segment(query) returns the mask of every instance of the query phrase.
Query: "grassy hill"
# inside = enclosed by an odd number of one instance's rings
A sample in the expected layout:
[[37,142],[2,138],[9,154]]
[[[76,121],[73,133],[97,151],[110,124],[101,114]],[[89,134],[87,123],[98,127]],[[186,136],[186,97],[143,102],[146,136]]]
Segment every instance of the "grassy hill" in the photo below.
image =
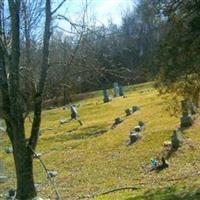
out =
[[[184,143],[182,147],[169,158],[170,167],[160,172],[149,171],[151,158],[160,158],[164,153],[163,143],[171,138],[172,133],[180,119],[170,116],[167,110],[168,101],[157,94],[159,93],[153,88],[151,83],[127,87],[126,92],[127,98],[113,98],[112,102],[104,104],[100,91],[93,97],[78,102],[80,114],[84,125],[80,126],[78,122],[74,121],[67,124],[60,125],[59,120],[70,117],[70,111],[59,108],[43,112],[42,125],[42,134],[36,151],[43,153],[42,159],[49,170],[55,170],[59,173],[55,180],[58,189],[64,199],[76,199],[80,197],[90,196],[94,194],[100,194],[109,190],[129,186],[135,186],[138,190],[124,190],[94,197],[95,200],[133,200],[148,199],[155,200],[200,199],[200,135],[199,130],[200,126],[198,117],[193,127],[184,132]],[[6,167],[6,173],[10,178],[8,182],[0,185],[0,193],[14,186],[15,176],[13,164],[13,159],[11,154],[7,154],[3,151],[10,144],[5,134],[1,139],[0,159],[4,160]],[[54,192],[38,159],[34,160],[35,182],[39,184],[39,194],[41,197],[54,199]],[[136,126],[139,120],[144,121],[146,127],[142,134],[142,139],[132,145],[127,145],[129,138],[130,130]],[[133,106],[139,106],[141,110],[126,118],[124,110]],[[114,129],[110,129],[116,117],[123,117],[125,121]],[[28,134],[30,131],[30,123],[27,119],[26,128]]]

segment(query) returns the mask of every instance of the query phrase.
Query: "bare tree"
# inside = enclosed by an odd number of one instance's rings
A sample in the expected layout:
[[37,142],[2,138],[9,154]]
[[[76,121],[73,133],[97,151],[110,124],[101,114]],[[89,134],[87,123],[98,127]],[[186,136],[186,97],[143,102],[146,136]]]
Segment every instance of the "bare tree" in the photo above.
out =
[[[10,13],[11,29],[11,51],[9,52],[4,40],[3,21],[2,15],[3,9],[2,10],[3,1],[1,1],[0,26],[0,88],[2,95],[2,104],[1,113],[6,122],[8,135],[13,147],[13,152],[16,171],[17,179],[17,199],[29,199],[34,198],[37,194],[34,184],[33,169],[33,152],[36,148],[41,120],[42,106],[42,97],[44,90],[45,83],[49,66],[48,60],[49,54],[49,44],[51,33],[51,26],[52,16],[58,8],[51,12],[51,0],[46,0],[45,11],[45,25],[43,39],[41,71],[39,80],[34,97],[34,116],[30,138],[26,138],[25,128],[24,124],[26,115],[25,116],[22,102],[23,100],[23,94],[21,94],[20,85],[20,16],[21,0],[8,0],[8,4]],[[27,49],[29,49],[29,44],[27,44]]]

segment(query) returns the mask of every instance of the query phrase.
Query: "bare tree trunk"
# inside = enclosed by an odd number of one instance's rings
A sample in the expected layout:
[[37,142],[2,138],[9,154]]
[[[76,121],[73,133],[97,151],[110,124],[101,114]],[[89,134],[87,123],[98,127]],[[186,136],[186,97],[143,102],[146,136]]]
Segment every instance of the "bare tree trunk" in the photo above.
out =
[[[53,12],[51,12],[51,0],[46,0],[45,14],[46,14],[44,35],[43,42],[43,49],[41,70],[41,74],[37,90],[34,101],[34,118],[32,126],[31,135],[28,141],[26,138],[24,125],[25,121],[23,114],[22,99],[20,84],[19,66],[20,58],[20,17],[19,19],[21,0],[8,0],[9,9],[11,18],[11,33],[12,37],[11,50],[10,56],[3,42],[2,19],[2,6],[0,1],[1,8],[0,9],[0,89],[3,96],[2,100],[3,104],[1,111],[5,116],[6,121],[7,125],[7,131],[11,142],[13,147],[13,153],[16,171],[17,181],[17,199],[24,200],[32,199],[37,196],[37,194],[34,183],[33,172],[33,154],[32,150],[35,150],[37,144],[39,128],[40,128],[42,107],[42,97],[43,93],[49,65],[48,63],[49,53],[49,43],[51,34],[50,29],[51,23],[51,19],[52,15],[62,4],[59,5],[57,9]],[[30,52],[27,52],[27,64],[30,59]],[[8,61],[8,72],[6,68],[5,60]],[[28,43],[26,47],[30,51],[30,43]],[[30,35],[26,35],[26,38],[30,41]],[[9,72],[9,79],[7,73]]]
[[48,68],[49,44],[50,37],[51,9],[51,0],[46,0],[46,19],[44,35],[43,53],[42,62],[42,70],[39,84],[37,93],[35,99],[34,122],[33,120],[32,131],[31,136],[28,143],[26,140],[24,124],[23,111],[21,104],[20,83],[19,69],[20,51],[20,20],[19,16],[20,10],[20,0],[13,1],[9,0],[9,8],[11,16],[11,27],[12,39],[11,54],[8,58],[9,71],[10,75],[9,79],[7,79],[5,64],[4,58],[5,54],[1,45],[0,52],[2,55],[0,61],[0,68],[1,72],[0,81],[0,88],[3,94],[3,111],[9,116],[9,120],[7,121],[8,129],[7,131],[13,147],[13,153],[16,171],[17,181],[17,198],[21,200],[25,200],[34,198],[37,194],[34,183],[33,172],[33,160],[32,149],[35,149],[37,143],[39,127],[40,127],[42,107],[42,96]]
[[27,145],[26,146],[26,141],[24,124],[23,111],[21,102],[20,87],[19,65],[20,57],[20,21],[19,17],[20,9],[20,0],[13,1],[9,0],[9,8],[11,16],[11,27],[12,39],[11,54],[9,62],[9,70],[10,74],[9,83],[9,99],[10,103],[9,108],[10,106],[9,114],[12,121],[11,127],[8,131],[12,144],[13,148],[13,153],[15,164],[17,180],[17,198],[22,200],[34,198],[37,194],[36,195],[36,190],[34,185],[33,174],[33,161],[32,154]]
[[17,181],[17,199],[24,200],[31,199],[37,196],[37,194],[34,183],[33,172],[33,159],[31,150],[29,149],[23,136],[24,129],[22,123],[22,125],[21,129],[20,127],[14,130],[15,132],[12,134],[17,135],[21,135],[16,141],[14,138],[13,146],[14,154],[13,152],[14,158],[16,171]]

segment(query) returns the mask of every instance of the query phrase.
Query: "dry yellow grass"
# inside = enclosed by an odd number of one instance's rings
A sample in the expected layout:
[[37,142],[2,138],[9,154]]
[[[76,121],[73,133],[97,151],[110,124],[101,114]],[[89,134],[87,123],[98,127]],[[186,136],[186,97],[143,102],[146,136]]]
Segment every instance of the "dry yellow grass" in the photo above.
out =
[[[178,178],[193,174],[200,171],[200,134],[197,132],[200,126],[197,119],[195,125],[185,133],[185,143],[170,159],[170,168],[159,173],[148,172],[151,157],[156,157],[160,158],[163,151],[163,145],[164,141],[169,140],[174,130],[180,119],[170,116],[167,110],[167,100],[159,96],[157,91],[153,89],[151,83],[127,87],[127,98],[118,97],[113,99],[113,101],[105,104],[102,103],[102,97],[100,94],[93,98],[87,99],[79,102],[79,109],[84,125],[80,126],[76,121],[60,126],[59,120],[63,118],[69,118],[70,112],[61,108],[43,112],[42,125],[43,132],[36,151],[44,153],[42,157],[49,170],[57,170],[59,174],[55,181],[60,192],[64,199],[71,199],[86,195],[103,192],[113,188],[141,183],[139,191],[127,191],[114,193],[95,198],[99,200],[118,200],[159,199],[181,199],[178,193],[185,195],[188,199],[188,193],[192,193],[192,189],[197,189],[200,182],[199,177],[195,177],[181,180],[175,182],[166,180],[173,178]],[[38,193],[45,198],[49,196],[53,197],[53,191],[46,178],[46,175],[40,165],[39,161],[35,160],[34,167],[36,183],[41,183],[42,190]],[[15,177],[12,156],[5,154],[3,150],[8,144],[8,140],[5,135],[3,139],[4,143],[0,152],[0,158],[3,157],[7,167],[7,172],[10,176],[9,183],[1,185],[0,191],[10,188],[13,183]],[[127,146],[130,130],[135,127],[140,119],[145,122],[146,128],[142,134],[142,139],[131,146]],[[139,111],[130,116],[125,118],[124,122],[111,131],[110,128],[116,117],[125,117],[124,110],[135,105],[141,107]],[[189,192],[185,194],[180,191],[183,187],[188,188]],[[30,130],[30,125],[29,122],[26,123],[27,135]],[[156,191],[153,194],[146,191]],[[51,127],[51,131],[46,129]]]

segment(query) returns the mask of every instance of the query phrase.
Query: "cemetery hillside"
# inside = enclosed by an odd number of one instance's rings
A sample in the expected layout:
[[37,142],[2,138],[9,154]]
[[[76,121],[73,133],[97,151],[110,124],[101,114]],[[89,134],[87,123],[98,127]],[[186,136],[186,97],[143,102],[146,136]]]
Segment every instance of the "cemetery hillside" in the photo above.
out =
[[[180,124],[180,114],[175,117],[171,117],[168,109],[170,101],[167,97],[160,96],[157,90],[153,87],[153,83],[147,83],[130,86],[125,88],[126,98],[120,97],[113,98],[109,103],[103,103],[102,95],[102,91],[95,92],[84,95],[89,97],[77,102],[76,103],[83,125],[81,126],[76,120],[69,123],[59,123],[66,118],[70,119],[70,108],[57,107],[50,110],[45,110],[42,115],[41,134],[39,142],[36,151],[48,170],[58,174],[53,179],[56,188],[63,199],[83,199],[108,200],[141,200],[145,199],[180,200],[200,199],[200,181],[199,177],[200,173],[200,137],[199,132],[200,124],[198,115],[196,115],[195,123],[189,128],[184,131],[181,146],[168,157],[169,167],[162,170],[151,170],[151,158],[156,159],[160,161],[162,156],[166,157],[170,150],[166,143],[168,140],[170,143],[174,131]],[[4,162],[4,168],[5,174],[8,178],[8,182],[1,183],[0,194],[2,195],[11,188],[15,188],[15,177],[12,153],[6,152],[11,145],[6,134],[1,134],[1,142],[0,157]],[[55,188],[47,178],[47,175],[38,158],[34,158],[34,165],[35,183],[37,187],[39,195],[45,199],[56,199]],[[140,120],[144,123],[144,128],[141,132],[141,138],[133,144],[129,144],[130,138],[130,132],[137,125]],[[138,106],[138,110],[127,116],[125,110],[130,108]],[[29,133],[31,124],[28,117],[25,124],[27,134]],[[121,118],[124,121],[112,128],[111,128],[117,117]],[[110,95],[113,95],[113,90],[110,90]],[[103,193],[108,191],[108,195]]]
[[200,200],[200,59],[200,0],[0,0],[0,200],[148,200]]

